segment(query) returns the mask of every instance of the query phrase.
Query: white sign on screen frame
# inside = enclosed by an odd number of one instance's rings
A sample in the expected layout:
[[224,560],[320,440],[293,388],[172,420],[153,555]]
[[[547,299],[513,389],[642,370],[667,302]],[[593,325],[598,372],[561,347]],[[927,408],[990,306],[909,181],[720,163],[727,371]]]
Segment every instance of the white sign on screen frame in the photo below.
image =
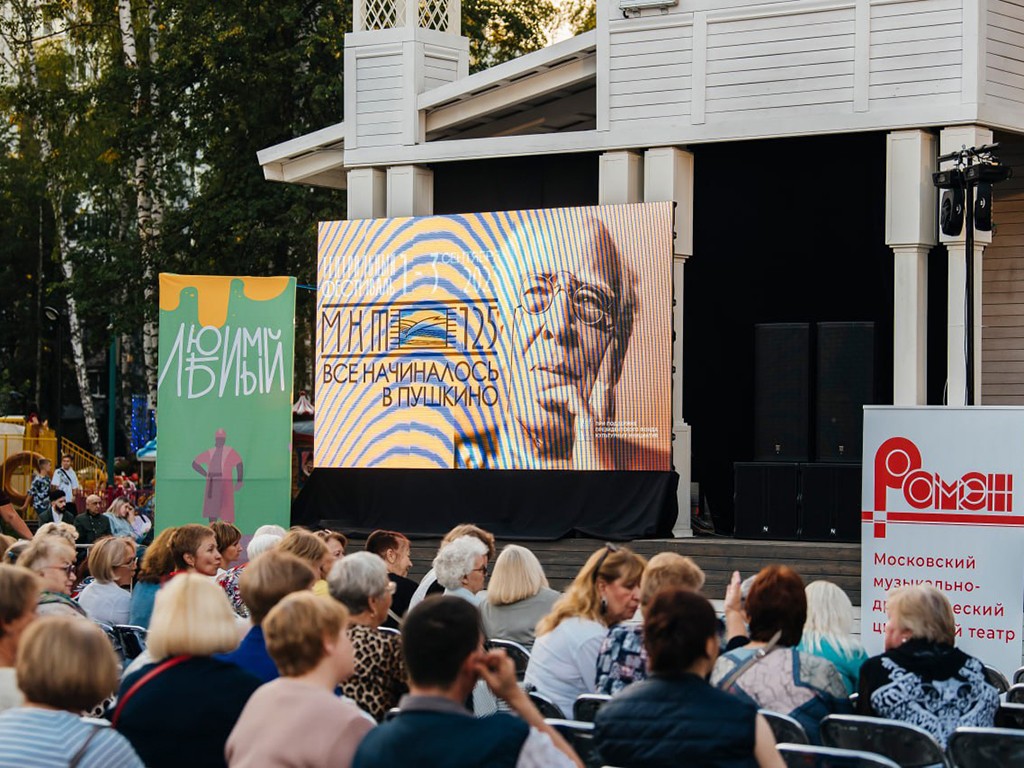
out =
[[1021,664],[1021,631],[1024,615],[1024,407],[911,407],[865,406],[863,447],[861,638],[869,655],[882,653],[886,615],[884,607],[888,590],[905,584],[929,582],[943,590],[952,602],[957,628],[956,646],[1010,676]]

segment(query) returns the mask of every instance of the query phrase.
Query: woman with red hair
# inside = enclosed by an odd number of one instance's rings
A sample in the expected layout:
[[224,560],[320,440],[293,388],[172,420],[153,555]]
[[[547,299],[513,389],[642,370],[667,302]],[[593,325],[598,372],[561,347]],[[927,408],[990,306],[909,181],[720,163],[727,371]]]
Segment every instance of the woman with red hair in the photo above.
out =
[[721,655],[714,666],[711,683],[752,702],[760,708],[790,715],[799,721],[815,743],[819,742],[818,725],[826,714],[848,713],[851,709],[842,677],[831,661],[797,650],[807,615],[807,602],[804,584],[799,574],[787,566],[772,565],[760,570],[746,598],[745,606],[751,643]]

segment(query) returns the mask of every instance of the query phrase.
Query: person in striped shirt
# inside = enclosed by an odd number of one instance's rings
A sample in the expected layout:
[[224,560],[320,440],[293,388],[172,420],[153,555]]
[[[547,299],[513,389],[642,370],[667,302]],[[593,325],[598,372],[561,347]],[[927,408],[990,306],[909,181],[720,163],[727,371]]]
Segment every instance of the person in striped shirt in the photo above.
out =
[[81,717],[80,713],[91,709],[115,691],[119,680],[120,665],[109,641],[100,628],[91,622],[63,616],[40,617],[26,629],[20,640],[16,670],[18,686],[25,697],[25,705],[0,713],[0,768],[143,768],[143,763],[127,740],[104,721]]

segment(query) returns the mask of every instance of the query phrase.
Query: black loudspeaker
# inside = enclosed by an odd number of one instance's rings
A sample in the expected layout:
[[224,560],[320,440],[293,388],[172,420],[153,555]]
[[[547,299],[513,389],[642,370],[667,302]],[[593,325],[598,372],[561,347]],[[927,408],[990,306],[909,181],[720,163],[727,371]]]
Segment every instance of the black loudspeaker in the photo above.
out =
[[838,322],[817,324],[816,433],[816,459],[821,462],[860,462],[862,450],[863,405],[876,403],[874,354],[874,324],[869,322]]
[[734,535],[738,538],[792,540],[796,538],[798,526],[799,465],[795,463],[734,463]]
[[755,435],[754,458],[758,461],[807,461],[809,457],[810,327],[809,323],[755,324],[755,378],[754,429]]
[[980,231],[991,231],[992,227],[992,185],[987,182],[979,182],[975,191],[974,212],[975,228]]
[[800,468],[801,489],[800,494],[798,538],[802,540],[819,541],[860,542],[861,530],[861,485],[862,469],[859,464],[803,464]]
[[955,187],[943,191],[940,209],[940,227],[942,232],[948,236],[958,236],[962,229],[964,218],[964,193],[962,188]]

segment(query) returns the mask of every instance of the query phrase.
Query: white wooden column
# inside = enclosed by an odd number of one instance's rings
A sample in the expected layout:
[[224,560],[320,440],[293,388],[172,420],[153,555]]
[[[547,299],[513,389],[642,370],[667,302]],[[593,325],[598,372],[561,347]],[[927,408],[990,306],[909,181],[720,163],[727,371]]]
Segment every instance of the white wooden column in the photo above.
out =
[[347,173],[347,219],[352,220],[359,219],[382,218],[386,216],[386,173],[384,169],[367,167],[350,169]]
[[920,130],[892,131],[887,138],[886,193],[886,242],[894,252],[894,288],[893,401],[895,405],[924,405],[927,401],[926,381],[927,361],[927,257],[930,249],[936,242],[936,195],[931,176],[936,167],[937,143],[934,135]]
[[683,305],[684,269],[686,260],[693,252],[693,154],[675,147],[660,147],[646,150],[644,154],[643,180],[644,202],[672,201],[676,203],[674,219],[675,238],[674,243],[673,276],[674,303],[673,308],[673,372],[672,376],[673,464],[679,475],[678,498],[678,519],[672,534],[677,537],[692,537],[690,495],[691,473],[691,428],[683,419]]
[[[940,233],[940,241],[948,247],[947,328],[947,405],[962,406],[967,403],[966,340],[966,282],[967,262],[966,221],[959,236],[950,237]],[[974,253],[970,256],[974,263],[974,282],[973,317],[969,320],[973,324],[974,404],[981,405],[982,268],[981,259],[985,245],[991,242],[991,232],[974,231]],[[970,148],[993,143],[992,130],[976,125],[943,128],[939,135],[939,154],[943,155],[966,147]],[[973,210],[965,210],[965,216],[973,216]],[[953,167],[950,162],[941,167]]]
[[392,166],[387,169],[387,194],[386,213],[387,217],[426,216],[433,214],[433,175],[431,170],[425,167],[409,165],[410,166]]
[[599,204],[604,205],[642,202],[644,198],[644,176],[643,172],[644,160],[639,153],[628,151],[605,152],[600,156],[599,173]]

